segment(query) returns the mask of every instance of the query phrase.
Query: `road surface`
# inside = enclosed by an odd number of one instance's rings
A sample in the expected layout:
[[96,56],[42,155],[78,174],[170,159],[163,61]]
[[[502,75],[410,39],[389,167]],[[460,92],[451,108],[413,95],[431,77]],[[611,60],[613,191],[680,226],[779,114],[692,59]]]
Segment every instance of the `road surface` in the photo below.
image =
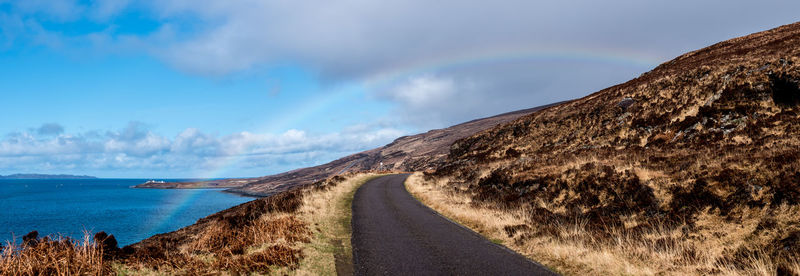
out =
[[554,273],[518,254],[485,239],[476,233],[446,219],[422,204],[408,193],[403,184],[408,175],[390,175],[374,179],[364,184],[355,194],[353,203],[352,240],[355,275],[555,275]]

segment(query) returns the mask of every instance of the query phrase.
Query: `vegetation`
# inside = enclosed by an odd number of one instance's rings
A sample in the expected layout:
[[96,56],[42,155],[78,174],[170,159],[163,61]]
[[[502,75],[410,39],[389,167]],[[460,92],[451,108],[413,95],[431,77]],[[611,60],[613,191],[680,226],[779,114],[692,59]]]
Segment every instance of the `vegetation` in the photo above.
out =
[[659,274],[798,274],[800,253],[800,124],[800,22],[768,31],[724,42],[679,57],[629,82],[603,90],[583,98],[549,108],[454,143],[447,161],[433,172],[422,176],[428,190],[441,190],[441,200],[452,201],[455,209],[465,208],[466,216],[501,213],[513,219],[503,222],[483,222],[478,218],[468,218],[504,236],[509,245],[566,273]]
[[302,275],[348,275],[353,273],[353,262],[352,249],[350,241],[352,234],[351,224],[352,214],[351,206],[355,192],[359,187],[368,181],[381,175],[375,174],[363,174],[346,177],[333,177],[324,185],[316,185],[313,192],[309,193],[306,197],[303,205],[300,209],[299,216],[305,221],[313,222],[314,228],[314,234],[311,242],[303,245],[303,251],[306,255],[296,273]]
[[22,244],[16,244],[12,242],[0,247],[0,274],[7,275],[102,275],[109,274],[112,270],[104,260],[102,246],[93,242],[90,235],[85,235],[85,239],[81,242],[68,238],[59,237],[55,238],[46,237],[39,239],[38,232],[34,231],[25,236]]
[[[678,57],[633,80],[579,99],[547,108],[453,143],[446,161],[434,161],[435,170],[414,174],[407,182],[408,189],[429,206],[484,235],[565,274],[638,274],[645,275],[726,274],[769,275],[800,274],[800,61],[800,22],[725,42]],[[370,175],[337,177],[234,207],[203,219],[181,230],[156,236],[120,250],[111,235],[98,235],[81,243],[66,239],[40,239],[32,232],[21,245],[10,245],[1,251],[0,274],[164,274],[322,274],[347,273],[353,250],[349,248],[350,204],[354,192]]]
[[[490,239],[545,265],[553,270],[566,275],[590,274],[595,275],[655,275],[659,274],[680,275],[706,274],[741,275],[776,275],[779,271],[785,274],[797,274],[800,270],[800,263],[797,259],[778,265],[763,250],[737,264],[724,262],[728,259],[723,249],[728,246],[727,241],[711,240],[702,245],[709,247],[704,251],[698,250],[696,243],[685,239],[686,228],[651,227],[639,232],[627,228],[608,225],[599,229],[586,218],[577,218],[573,221],[534,219],[531,213],[537,213],[530,206],[508,207],[501,202],[477,202],[467,193],[452,190],[446,183],[433,183],[424,181],[422,174],[416,174],[407,181],[408,190],[427,205],[453,220],[466,226]],[[710,234],[701,232],[692,234],[699,236]],[[624,218],[630,222],[634,219]]]
[[195,224],[171,233],[157,235],[133,245],[119,249],[114,236],[101,232],[92,237],[88,234],[82,243],[65,237],[53,239],[46,237],[40,239],[35,231],[25,236],[22,244],[9,244],[1,248],[0,263],[0,275],[102,275],[113,274],[136,275],[163,274],[180,275],[221,274],[265,274],[334,275],[337,270],[352,267],[352,250],[349,246],[351,208],[349,204],[356,188],[375,175],[349,175],[337,176],[301,188],[245,203],[202,219]]

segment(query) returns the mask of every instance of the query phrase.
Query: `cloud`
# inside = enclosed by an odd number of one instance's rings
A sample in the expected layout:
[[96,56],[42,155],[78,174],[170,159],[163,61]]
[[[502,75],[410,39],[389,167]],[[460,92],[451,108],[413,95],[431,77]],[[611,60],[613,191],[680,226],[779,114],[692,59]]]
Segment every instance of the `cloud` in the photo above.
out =
[[[654,3],[630,0],[553,2],[510,0],[496,2],[452,0],[435,1],[403,0],[372,1],[366,0],[325,1],[165,0],[149,6],[155,14],[175,24],[176,40],[155,42],[152,52],[177,68],[202,75],[221,75],[289,62],[314,71],[326,82],[376,83],[369,91],[370,95],[396,102],[396,116],[417,115],[404,121],[419,127],[443,126],[475,118],[579,97],[634,77],[656,65],[680,54],[715,42],[793,22],[800,2],[788,1],[732,2],[719,0],[698,2],[685,0]],[[173,20],[187,16],[204,23],[201,28],[186,32],[185,27]],[[422,85],[446,85],[451,99],[439,100],[446,87],[426,88]],[[385,74],[400,74],[388,80],[382,79]],[[527,58],[543,51],[544,58]],[[422,119],[420,111],[429,113],[429,119]],[[564,52],[548,58],[548,52]],[[468,62],[472,59],[485,59],[480,63]]]
[[149,131],[144,124],[137,122],[130,122],[126,128],[118,132],[107,132],[104,144],[104,152],[123,153],[127,156],[140,157],[146,157],[155,155],[165,153],[170,149],[172,143],[168,139],[155,134]]
[[481,63],[440,70],[435,74],[425,74],[404,78],[374,89],[373,95],[379,99],[399,103],[392,112],[399,124],[409,124],[425,129],[449,126],[467,121],[570,99],[580,96],[583,91],[595,91],[627,80],[637,73],[636,68],[618,65],[575,63],[556,61],[541,61],[532,63]]
[[[544,3],[535,1],[509,0],[488,4],[483,1],[445,0],[441,1],[399,0],[376,1],[360,0],[328,1],[269,1],[236,0],[224,1],[202,0],[166,0],[152,3],[150,7],[160,17],[170,19],[190,16],[207,23],[203,29],[168,46],[164,53],[175,64],[184,68],[215,74],[245,69],[259,64],[288,60],[301,62],[320,70],[327,76],[363,77],[409,62],[450,56],[475,54],[487,49],[518,47],[532,49],[544,46],[586,45],[591,48],[608,48],[650,53],[658,58],[669,58],[687,50],[735,35],[789,23],[796,19],[786,5],[800,6],[789,1],[769,1],[756,3],[721,1],[672,1],[668,3],[648,3],[630,0],[605,1],[601,4],[593,1],[580,1]],[[753,16],[746,19],[729,15],[743,12]],[[773,15],[764,18],[756,15]]]
[[[47,124],[30,132],[10,133],[0,140],[0,165],[5,173],[26,172],[64,172],[121,171],[132,175],[115,176],[153,177],[159,175],[182,175],[188,177],[257,176],[275,173],[299,167],[320,164],[353,153],[382,145],[406,133],[396,129],[373,126],[356,126],[337,133],[313,134],[293,129],[279,134],[240,132],[224,136],[215,136],[190,128],[171,138],[155,134],[144,123],[132,122],[122,129],[104,132],[92,131],[74,134],[64,133],[59,124]],[[208,174],[225,168],[227,175],[210,175]]]
[[390,93],[386,93],[391,99],[415,108],[426,107],[437,102],[443,102],[448,100],[455,95],[457,87],[452,79],[445,79],[428,76],[412,77],[406,82],[395,88]]
[[0,51],[10,49],[14,44],[23,43],[34,46],[45,46],[51,48],[62,48],[64,38],[60,34],[46,29],[41,25],[39,21],[22,16],[18,14],[8,13],[4,13],[0,9]]
[[[143,52],[157,57],[178,69],[200,75],[216,77],[285,64],[296,65],[313,72],[324,83],[354,83],[367,85],[369,95],[396,103],[395,117],[420,128],[439,127],[471,119],[578,97],[632,78],[656,65],[680,54],[726,39],[794,22],[800,2],[787,0],[757,1],[693,1],[685,0],[656,2],[631,0],[591,1],[544,1],[508,0],[492,2],[465,0],[424,1],[420,0],[351,0],[333,1],[227,0],[170,0],[129,2],[125,0],[85,1],[62,0],[50,1],[33,0],[9,2],[14,7],[12,13],[0,14],[0,25],[6,41],[26,40],[54,47],[66,43],[88,43],[104,52]],[[149,33],[119,33],[115,27],[93,33],[65,35],[43,27],[42,20],[74,21],[84,17],[98,22],[109,22],[128,11],[161,25]],[[451,96],[448,100],[440,100],[443,92]],[[434,89],[423,85],[440,85]]]

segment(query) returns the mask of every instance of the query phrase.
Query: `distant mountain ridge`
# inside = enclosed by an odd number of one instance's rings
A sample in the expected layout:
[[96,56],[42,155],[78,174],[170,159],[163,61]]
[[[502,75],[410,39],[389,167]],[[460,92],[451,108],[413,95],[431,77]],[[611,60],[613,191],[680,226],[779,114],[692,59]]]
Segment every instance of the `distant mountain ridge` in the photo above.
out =
[[77,175],[59,174],[55,175],[49,174],[13,174],[5,176],[0,175],[0,179],[97,179],[97,177],[85,175]]

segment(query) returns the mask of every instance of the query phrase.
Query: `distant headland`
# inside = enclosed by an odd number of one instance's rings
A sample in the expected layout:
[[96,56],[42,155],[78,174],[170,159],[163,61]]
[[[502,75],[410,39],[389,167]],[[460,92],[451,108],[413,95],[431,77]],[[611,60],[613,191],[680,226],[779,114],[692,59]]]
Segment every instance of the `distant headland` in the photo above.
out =
[[60,174],[56,175],[48,174],[12,174],[6,176],[0,175],[0,179],[96,179],[98,178],[93,176],[79,175],[74,175]]

